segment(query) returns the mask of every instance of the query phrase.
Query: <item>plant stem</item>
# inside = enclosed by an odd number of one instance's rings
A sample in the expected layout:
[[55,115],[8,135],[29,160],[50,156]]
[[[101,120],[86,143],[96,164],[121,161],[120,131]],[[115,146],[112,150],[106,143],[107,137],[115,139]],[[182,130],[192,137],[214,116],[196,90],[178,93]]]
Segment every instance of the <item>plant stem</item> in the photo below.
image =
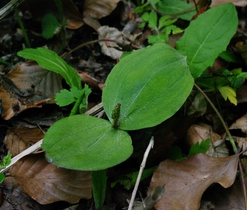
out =
[[142,163],[141,164],[137,179],[135,185],[134,189],[132,193],[131,199],[129,205],[128,210],[132,210],[132,209],[134,202],[134,201],[138,187],[141,179],[142,173],[145,167],[148,156],[151,149],[152,148],[153,148],[154,143],[154,139],[155,138],[151,137],[149,144],[144,154]]
[[31,46],[27,35],[26,30],[21,19],[19,15],[19,13],[18,9],[15,9],[15,14],[18,22],[21,28],[25,41],[28,48],[32,47]]
[[[212,102],[201,88],[195,83],[194,84],[194,85],[203,95],[209,103],[216,113],[220,120],[228,136],[234,152],[236,155],[238,152],[238,151],[234,141],[231,135],[229,130],[220,114],[217,109]],[[239,168],[241,176],[242,185],[244,197],[245,205],[245,210],[247,210],[247,198],[245,182],[243,169],[242,168],[241,162],[239,160]]]
[[81,96],[77,98],[76,102],[73,107],[71,111],[69,116],[72,116],[77,114],[79,109],[79,106],[84,96],[84,93],[80,95]]
[[245,205],[245,210],[247,210],[247,197],[245,183],[244,174],[241,162],[240,160],[239,163],[238,162],[240,172],[242,185],[244,197]]
[[0,58],[0,63],[7,66],[11,64],[10,63],[1,59]]
[[206,99],[211,106],[214,110],[216,114],[219,118],[225,130],[231,144],[234,152],[236,155],[238,152],[236,145],[233,138],[232,137],[229,130],[227,126],[217,109],[212,102],[201,88],[195,83],[194,84],[194,85],[201,93]]
[[89,41],[85,43],[83,43],[71,50],[67,53],[61,56],[63,58],[69,55],[75,51],[87,45],[93,44],[99,42],[116,42],[115,40],[107,39],[102,39],[100,40],[95,40]]

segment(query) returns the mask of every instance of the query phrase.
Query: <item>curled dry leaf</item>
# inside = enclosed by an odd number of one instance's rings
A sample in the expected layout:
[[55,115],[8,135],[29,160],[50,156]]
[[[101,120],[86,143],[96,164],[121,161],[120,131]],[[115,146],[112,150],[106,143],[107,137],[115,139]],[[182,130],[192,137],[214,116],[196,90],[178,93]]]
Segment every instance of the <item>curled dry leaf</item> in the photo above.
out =
[[38,142],[39,140],[43,138],[44,135],[40,128],[30,128],[19,126],[17,126],[13,128],[9,128],[7,132],[5,137],[4,142],[5,145],[8,150],[8,153],[11,153],[13,157],[20,153],[26,149],[31,145],[34,143]]
[[247,134],[247,115],[245,115],[243,116],[237,120],[231,125],[229,129],[231,130],[234,129],[240,129],[243,133]]
[[108,56],[109,56],[114,59],[119,59],[123,53],[122,51],[115,49],[119,47],[118,46],[116,43],[117,42],[123,43],[123,34],[116,28],[111,27],[107,26],[103,26],[99,28],[98,27],[99,40],[101,39],[105,39],[112,40],[114,41],[109,41],[99,42],[102,52],[103,53]]
[[60,77],[56,74],[47,70],[43,69],[34,62],[24,62],[16,66],[5,75],[0,75],[0,97],[1,101],[0,105],[2,105],[1,112],[2,117],[6,120],[8,120],[17,114],[26,109],[36,107],[40,107],[44,103],[46,103],[48,98],[54,98],[55,94],[61,90],[61,81]]
[[[229,129],[231,130],[238,129],[242,131],[246,136],[247,132],[247,115],[245,115],[235,121],[230,127]],[[246,152],[242,153],[244,154],[242,155],[247,155],[247,142],[247,138],[245,137],[234,136],[234,140],[238,143],[239,148],[243,149],[241,150]]]
[[213,7],[223,4],[231,2],[232,3],[237,6],[244,7],[247,5],[247,4],[246,0],[212,0],[212,2],[210,6]]
[[237,99],[238,103],[240,103],[247,102],[247,84],[243,85],[237,90]]
[[[58,201],[66,201],[70,203],[77,203],[82,198],[86,199],[90,199],[91,197],[92,186],[91,181],[91,172],[81,171],[69,170],[58,167],[46,161],[43,154],[39,154],[37,155],[30,155],[25,157],[20,160],[10,169],[10,173],[18,182],[25,191],[35,200],[41,204],[47,204],[52,203]],[[64,158],[68,158],[65,155]]]
[[117,5],[120,0],[85,0],[84,3],[84,13],[85,13],[92,17],[92,18],[99,19],[108,15],[115,9]]
[[212,142],[214,142],[222,138],[221,137],[221,136],[214,132],[211,126],[206,124],[202,124],[198,125],[194,124],[189,129],[187,133],[186,139],[188,144],[191,146],[198,142],[200,143],[201,142],[206,139],[211,138],[212,140]]
[[164,194],[161,200],[155,205],[156,209],[161,210],[167,209],[172,210],[195,210],[199,209],[200,205],[200,201],[202,196],[204,192],[208,187],[214,183],[219,183],[225,188],[230,187],[234,183],[236,175],[239,156],[237,155],[221,158],[217,158],[202,154],[197,154],[185,160],[186,161],[177,162],[169,160],[166,160],[160,163],[153,175],[149,189],[148,194],[157,186],[165,186]]

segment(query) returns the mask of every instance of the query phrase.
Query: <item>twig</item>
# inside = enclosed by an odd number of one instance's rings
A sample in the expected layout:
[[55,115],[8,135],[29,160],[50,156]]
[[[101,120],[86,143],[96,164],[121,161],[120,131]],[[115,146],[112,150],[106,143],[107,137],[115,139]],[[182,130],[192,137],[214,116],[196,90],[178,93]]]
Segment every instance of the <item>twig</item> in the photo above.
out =
[[31,46],[30,41],[29,41],[26,30],[20,17],[19,12],[17,8],[15,8],[15,14],[20,27],[21,27],[22,32],[27,46],[29,49]]
[[247,210],[247,197],[246,190],[245,181],[244,174],[241,162],[240,160],[239,163],[238,162],[240,173],[241,179],[243,191],[245,204],[245,210]]
[[5,5],[5,6],[0,9],[0,20],[2,19],[12,11],[16,8],[24,1],[26,0],[11,0],[10,2]]
[[132,193],[131,199],[129,205],[128,210],[132,210],[132,209],[134,202],[134,201],[138,187],[141,179],[142,173],[145,167],[148,156],[150,151],[154,144],[154,141],[153,136],[150,140],[149,144],[144,154],[142,163],[141,164],[137,179],[135,185],[134,189]]
[[101,39],[99,40],[94,40],[83,43],[79,45],[73,49],[66,53],[61,56],[63,58],[64,58],[71,54],[75,51],[85,46],[96,43],[101,42],[116,42],[115,40],[107,39]]
[[42,146],[43,139],[42,139],[36,143],[25,150],[11,159],[11,163],[5,168],[0,171],[0,173],[4,173],[5,172],[20,159],[25,156],[30,154],[40,149],[41,149],[41,144]]

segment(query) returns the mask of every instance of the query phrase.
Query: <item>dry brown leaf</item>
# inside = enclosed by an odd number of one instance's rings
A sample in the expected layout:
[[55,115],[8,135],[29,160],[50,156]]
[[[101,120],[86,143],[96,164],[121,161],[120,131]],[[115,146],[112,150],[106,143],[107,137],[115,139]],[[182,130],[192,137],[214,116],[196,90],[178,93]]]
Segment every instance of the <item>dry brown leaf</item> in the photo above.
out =
[[85,0],[84,3],[84,13],[85,13],[93,18],[98,19],[99,19],[108,15],[115,9],[117,5],[120,0]]
[[99,40],[104,39],[114,40],[112,43],[111,41],[99,42],[99,43],[101,47],[102,53],[114,59],[120,59],[120,58],[123,53],[124,52],[117,49],[115,49],[120,47],[115,43],[117,42],[122,43],[124,42],[123,33],[118,30],[117,28],[107,26],[103,26],[99,28],[98,27]]
[[191,146],[198,142],[200,143],[204,140],[211,138],[213,143],[222,138],[221,137],[221,136],[214,132],[211,126],[206,124],[202,124],[198,125],[194,124],[189,129],[187,133],[186,139],[188,144]]
[[39,128],[29,128],[21,126],[17,126],[13,128],[9,128],[7,132],[5,137],[4,142],[5,145],[8,150],[8,153],[11,153],[13,157],[20,153],[26,149],[31,145],[37,142],[41,139],[42,139],[44,135],[41,129]]
[[[222,188],[220,185],[216,185],[211,188],[205,192],[203,196],[203,200],[210,201],[211,204],[213,208],[211,209],[222,210],[245,210],[244,194],[242,189],[242,185],[241,181],[237,180],[232,186],[226,189]],[[245,185],[247,185],[247,181],[245,179]]]
[[238,103],[240,103],[247,102],[247,84],[243,85],[237,90],[237,99]]
[[26,109],[35,107],[39,107],[46,102],[48,98],[54,98],[55,94],[62,89],[61,80],[59,76],[53,72],[49,71],[43,69],[34,62],[24,62],[16,66],[5,75],[0,75],[0,97],[2,104],[3,110],[1,113],[2,117],[6,120],[8,120],[17,114]]
[[242,132],[247,134],[247,115],[245,115],[243,116],[237,120],[231,125],[229,129],[231,130],[234,129],[240,129]]
[[214,132],[211,126],[206,124],[198,124],[200,125],[193,124],[188,130],[186,137],[186,141],[189,146],[190,147],[196,143],[198,142],[200,143],[204,140],[208,139],[209,138],[212,140],[211,145],[206,154],[216,157],[225,157],[229,156],[229,152],[225,144],[225,141],[221,140],[221,136]]
[[161,210],[167,209],[172,210],[195,210],[199,209],[200,205],[200,201],[203,194],[206,189],[213,183],[217,183],[221,184],[224,188],[230,187],[234,183],[236,175],[239,156],[237,155],[222,158],[218,158],[212,157],[202,154],[197,154],[185,160],[186,161],[177,162],[169,160],[166,160],[160,163],[157,169],[154,173],[151,182],[148,192],[148,195],[156,186],[165,186],[164,194],[162,198],[155,206],[156,209]]
[[[244,133],[242,134],[247,134],[247,115],[245,115],[243,116],[238,119],[231,125],[229,129],[232,130],[238,129],[242,131]],[[238,143],[239,148],[241,148],[243,152],[244,151],[246,151],[246,152],[244,152],[243,155],[247,155],[247,142],[247,138],[246,137],[234,136],[234,140]]]
[[210,6],[210,7],[214,7],[219,5],[231,2],[232,3],[237,6],[244,7],[247,5],[247,4],[246,0],[212,0],[212,2]]
[[[91,181],[91,174],[90,172],[71,170],[60,168],[46,161],[43,154],[36,155],[30,155],[25,157],[20,160],[10,169],[10,173],[18,182],[25,191],[35,200],[41,204],[47,204],[52,203],[58,201],[66,201],[70,203],[77,203],[82,198],[86,199],[90,199],[91,197],[92,186]],[[65,154],[64,158],[68,158]]]

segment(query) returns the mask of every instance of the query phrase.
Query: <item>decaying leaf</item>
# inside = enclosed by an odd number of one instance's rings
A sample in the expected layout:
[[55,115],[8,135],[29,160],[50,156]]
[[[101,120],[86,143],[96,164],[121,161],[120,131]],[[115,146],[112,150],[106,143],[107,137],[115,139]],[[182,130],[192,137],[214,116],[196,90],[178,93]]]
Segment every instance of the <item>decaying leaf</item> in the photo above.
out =
[[[58,167],[46,161],[43,154],[39,154],[37,155],[30,155],[25,157],[20,160],[10,169],[10,173],[18,182],[25,191],[35,200],[41,204],[47,204],[52,203],[58,201],[66,201],[70,203],[77,203],[81,198],[90,199],[91,197],[92,186],[91,181],[91,172],[81,171],[69,170]],[[64,158],[68,158],[65,154]]]
[[5,145],[8,150],[8,152],[12,154],[12,158],[13,157],[26,149],[32,144],[37,142],[41,139],[42,139],[44,135],[41,129],[37,128],[29,128],[21,126],[17,126],[13,128],[9,128],[7,132],[5,137],[4,142]]
[[247,102],[247,84],[243,85],[237,90],[237,99],[238,103],[240,103]]
[[[244,194],[242,190],[242,185],[241,181],[237,180],[236,180],[232,186],[226,189],[223,188],[219,185],[212,186],[212,187],[207,190],[203,196],[203,201],[207,201],[211,203],[212,208],[209,209],[224,210],[245,210]],[[247,183],[245,179],[245,187]],[[204,209],[208,209],[210,208],[206,208]]]
[[148,192],[148,195],[156,186],[165,186],[164,194],[161,200],[155,205],[156,209],[161,210],[167,209],[172,210],[197,210],[200,206],[200,202],[202,195],[207,188],[214,183],[219,183],[225,188],[230,187],[234,183],[236,175],[239,156],[237,155],[222,158],[218,158],[212,157],[202,154],[197,154],[185,160],[186,161],[177,162],[169,160],[166,160],[160,163],[157,169],[154,173],[151,182]]
[[237,6],[244,7],[247,5],[247,2],[244,0],[212,0],[212,2],[210,6],[213,7],[223,4],[231,2],[232,3]]
[[123,53],[123,52],[115,48],[118,48],[118,46],[116,43],[117,41],[121,43],[123,42],[123,34],[116,28],[111,27],[107,26],[103,26],[99,28],[98,29],[99,39],[105,39],[114,40],[114,42],[109,41],[103,42],[99,42],[100,46],[101,44],[102,53],[103,53],[108,56],[109,56],[114,59],[119,59]]
[[243,133],[247,133],[247,115],[245,115],[243,116],[237,120],[231,125],[229,129],[231,130],[234,129],[240,129]]
[[193,124],[188,130],[186,137],[186,141],[189,146],[191,146],[195,144],[197,142],[201,143],[200,142],[209,138],[213,141],[210,142],[212,142],[211,146],[207,152],[208,155],[216,157],[227,157],[229,152],[223,140],[221,140],[221,136],[214,132],[213,133],[213,129],[210,125],[204,124],[198,124],[200,125]]
[[199,143],[204,140],[210,138],[212,139],[212,142],[214,142],[222,138],[221,137],[221,136],[214,132],[213,131],[212,127],[208,125],[204,124],[202,124],[198,125],[194,124],[189,129],[187,133],[186,139],[188,144],[191,146],[195,144],[196,142],[200,142]]
[[39,107],[46,102],[48,98],[54,98],[55,94],[61,90],[61,80],[58,74],[48,71],[43,69],[34,62],[24,62],[16,66],[5,75],[0,75],[0,95],[1,103],[3,110],[1,114],[4,119],[8,120],[17,114],[26,109],[35,107]]
[[[230,126],[229,130],[241,130],[245,136],[247,133],[247,115],[244,115],[238,119]],[[247,155],[247,138],[242,136],[234,136],[234,140],[238,143],[238,147],[242,149],[242,151],[246,151],[242,154],[244,155]]]
[[108,15],[116,8],[117,4],[120,0],[87,0],[85,1],[84,2],[84,13],[86,13],[92,17],[96,19],[99,19]]

